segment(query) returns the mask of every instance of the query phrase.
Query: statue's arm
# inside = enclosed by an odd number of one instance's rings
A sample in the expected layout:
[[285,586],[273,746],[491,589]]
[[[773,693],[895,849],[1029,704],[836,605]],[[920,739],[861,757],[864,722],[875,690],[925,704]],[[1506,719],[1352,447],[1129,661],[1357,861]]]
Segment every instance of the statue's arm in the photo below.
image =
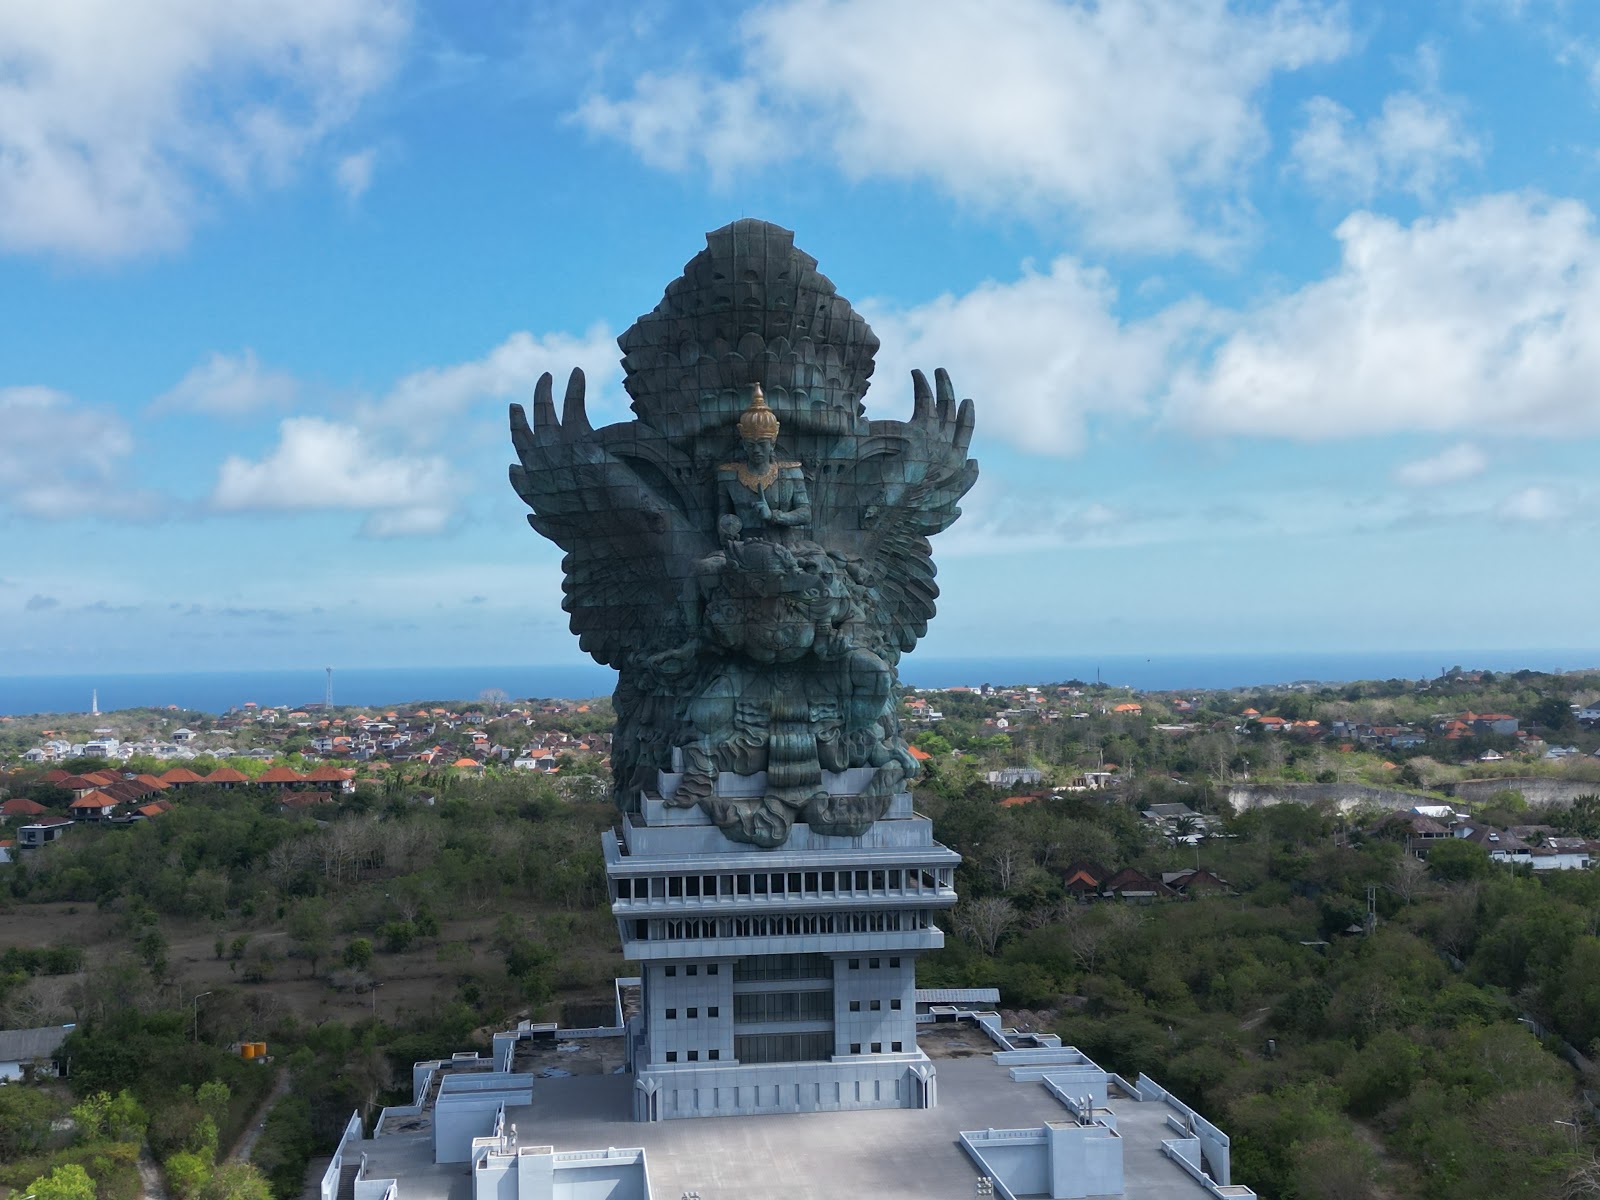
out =
[[786,526],[805,526],[811,523],[812,515],[811,504],[803,474],[800,470],[796,469],[792,471],[792,482],[791,505],[783,512],[774,511],[771,519],[773,523]]

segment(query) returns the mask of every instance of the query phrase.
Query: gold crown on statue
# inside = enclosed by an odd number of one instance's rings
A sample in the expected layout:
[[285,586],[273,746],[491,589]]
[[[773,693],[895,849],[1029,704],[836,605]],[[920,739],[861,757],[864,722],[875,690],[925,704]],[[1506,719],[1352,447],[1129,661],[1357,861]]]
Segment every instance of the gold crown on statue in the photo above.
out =
[[761,386],[758,382],[753,387],[753,394],[750,406],[741,416],[738,422],[739,437],[745,441],[775,440],[778,434],[780,424],[774,413],[766,404]]

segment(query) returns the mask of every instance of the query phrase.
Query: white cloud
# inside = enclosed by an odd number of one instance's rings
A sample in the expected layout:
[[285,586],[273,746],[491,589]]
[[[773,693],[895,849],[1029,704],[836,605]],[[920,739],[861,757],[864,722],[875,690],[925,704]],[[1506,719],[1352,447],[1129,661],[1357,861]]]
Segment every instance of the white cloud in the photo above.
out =
[[1243,314],[1208,363],[1181,369],[1168,395],[1172,422],[1204,432],[1316,439],[1413,431],[1570,435],[1600,433],[1600,340],[1600,248],[1589,209],[1574,201],[1552,201],[1525,194],[1499,194],[1478,199],[1443,218],[1420,220],[1409,226],[1366,212],[1353,214],[1338,227],[1342,261],[1331,275]]
[[1533,486],[1518,492],[1507,498],[1501,509],[1502,515],[1510,520],[1533,524],[1545,523],[1561,519],[1567,515],[1570,509],[1566,501],[1552,489],[1539,486]]
[[1404,91],[1387,97],[1381,112],[1361,126],[1349,110],[1327,97],[1317,97],[1306,104],[1306,124],[1295,137],[1291,155],[1292,167],[1314,187],[1365,200],[1382,191],[1397,189],[1428,200],[1448,181],[1459,166],[1479,161],[1483,152],[1477,140],[1465,130],[1456,111],[1444,101]]
[[299,391],[298,383],[290,373],[262,368],[253,349],[247,348],[237,355],[213,353],[189,371],[177,385],[152,403],[152,412],[185,411],[232,416],[251,412],[261,408],[286,406],[294,401]]
[[524,330],[514,333],[479,359],[416,371],[400,379],[381,399],[362,406],[356,418],[364,428],[381,429],[426,447],[457,427],[463,418],[473,412],[492,417],[497,428],[504,428],[504,412],[484,413],[480,406],[487,400],[514,401],[530,404],[538,376],[547,371],[554,375],[558,408],[571,370],[576,366],[585,369],[589,416],[595,426],[625,417],[626,397],[620,386],[619,354],[613,333],[599,323],[580,336],[558,333],[538,337]]
[[283,181],[303,155],[349,116],[359,101],[387,79],[409,27],[408,0],[166,0],[158,4],[132,4],[121,0],[60,0],[49,4],[0,3],[0,248],[105,261],[179,246],[218,190]]
[[64,393],[44,387],[0,387],[0,505],[34,518],[61,519],[82,516],[122,517],[148,515],[154,504],[153,498],[128,491],[120,482],[119,476],[135,445],[126,423],[115,412],[85,406]]
[[946,366],[960,396],[976,393],[984,439],[1000,438],[1033,453],[1070,453],[1082,448],[1090,419],[1096,414],[1129,417],[1143,413],[1169,376],[1172,353],[1203,315],[1198,305],[1181,304],[1150,320],[1123,323],[1113,312],[1117,296],[1107,273],[1062,256],[1045,273],[1029,270],[1013,283],[988,282],[961,296],[945,295],[919,307],[897,310],[863,306],[882,344],[870,398],[875,415],[905,417],[911,407],[910,369],[920,368],[931,377],[934,366]]
[[348,200],[355,203],[370,187],[376,162],[376,148],[370,148],[341,157],[335,167],[335,181]]
[[774,114],[765,110],[759,87],[753,79],[721,81],[688,72],[665,75],[649,72],[636,79],[632,96],[615,101],[599,95],[588,98],[573,116],[590,130],[628,143],[649,166],[681,172],[704,161],[717,185],[726,186],[744,169],[766,165],[792,151],[783,125]]
[[929,180],[963,201],[1008,212],[1077,213],[1098,242],[1122,247],[1217,249],[1242,224],[1244,175],[1268,141],[1256,97],[1276,74],[1341,56],[1350,43],[1341,7],[1296,0],[1245,9],[1226,0],[1104,0],[1096,4],[1027,0],[928,4],[923,0],[776,0],[751,11],[742,22],[744,71],[721,80],[693,69],[641,78],[628,98],[591,97],[574,115],[591,130],[626,141],[645,161],[680,170],[704,169],[725,180],[801,147],[831,156],[846,176]]
[[1475,477],[1483,472],[1488,464],[1488,457],[1477,447],[1468,443],[1462,443],[1446,449],[1435,455],[1401,465],[1394,473],[1397,482],[1407,487],[1426,488],[1441,486]]
[[223,464],[210,502],[219,511],[280,511],[353,510],[370,514],[362,531],[373,537],[435,533],[445,527],[453,512],[453,476],[446,462],[438,456],[386,455],[357,427],[313,417],[294,417],[281,422],[279,444],[257,463],[232,455]]

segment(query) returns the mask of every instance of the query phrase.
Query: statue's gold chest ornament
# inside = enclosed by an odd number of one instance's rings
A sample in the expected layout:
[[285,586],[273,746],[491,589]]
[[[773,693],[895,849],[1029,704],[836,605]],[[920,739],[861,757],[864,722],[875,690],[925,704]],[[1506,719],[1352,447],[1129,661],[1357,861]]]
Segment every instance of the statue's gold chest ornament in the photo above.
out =
[[767,468],[758,474],[751,471],[745,463],[732,464],[737,478],[741,485],[754,492],[763,492],[778,480],[781,464],[774,460]]

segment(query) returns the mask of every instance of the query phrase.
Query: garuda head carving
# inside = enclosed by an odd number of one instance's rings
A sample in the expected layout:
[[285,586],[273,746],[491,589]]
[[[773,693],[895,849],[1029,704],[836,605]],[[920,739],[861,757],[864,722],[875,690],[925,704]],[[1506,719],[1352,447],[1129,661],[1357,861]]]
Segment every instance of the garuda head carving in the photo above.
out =
[[[934,386],[915,371],[910,421],[870,421],[863,406],[878,339],[785,229],[743,219],[714,233],[657,305],[618,339],[635,420],[595,430],[585,414],[583,376],[573,371],[559,418],[548,374],[536,386],[533,420],[512,405],[513,486],[532,510],[530,525],[565,549],[564,605],[583,650],[619,671],[614,768],[619,804],[634,812],[666,773],[682,777],[667,803],[701,804],[730,837],[762,846],[780,845],[797,818],[823,833],[860,834],[916,768],[900,736],[893,706],[897,661],[925,632],[938,593],[928,537],[953,523],[978,470],[966,453],[973,429],[972,401],[957,401],[947,374],[938,370]],[[766,775],[761,797],[734,799],[717,787],[720,776]],[[873,768],[857,792],[841,792],[840,772]]]

